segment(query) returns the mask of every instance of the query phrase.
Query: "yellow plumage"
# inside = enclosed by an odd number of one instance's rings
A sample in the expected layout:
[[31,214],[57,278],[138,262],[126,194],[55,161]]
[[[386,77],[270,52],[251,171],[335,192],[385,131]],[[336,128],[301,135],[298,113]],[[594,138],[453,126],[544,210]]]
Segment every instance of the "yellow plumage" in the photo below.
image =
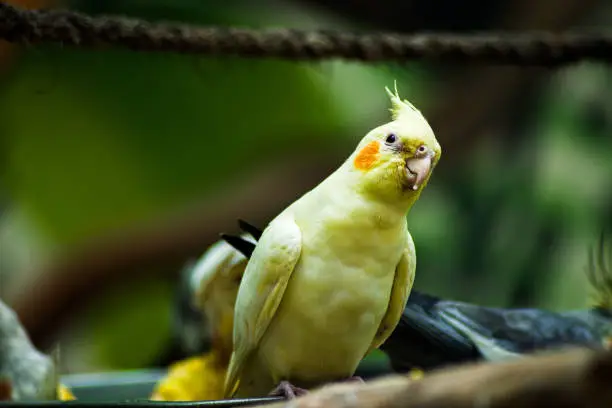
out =
[[416,381],[422,379],[425,375],[424,371],[420,369],[416,368],[412,369],[411,369],[408,374],[407,374],[409,378]]
[[234,347],[226,380],[225,396],[251,397],[264,395],[283,379],[303,388],[352,376],[364,355],[384,342],[396,326],[403,311],[414,280],[416,265],[416,251],[406,223],[406,214],[418,198],[441,154],[441,149],[430,127],[418,110],[390,92],[393,121],[371,131],[364,137],[348,160],[325,180],[288,207],[270,223],[263,233],[248,263],[237,295],[234,318]]
[[59,384],[57,388],[57,393],[59,400],[64,401],[76,400],[75,396],[74,396],[69,388],[62,384]]
[[213,351],[201,356],[193,357],[179,362],[172,365],[169,369],[167,377],[156,386],[151,398],[152,400],[163,401],[193,401],[214,400],[223,399],[223,388],[227,365],[227,360],[223,361],[218,354]]

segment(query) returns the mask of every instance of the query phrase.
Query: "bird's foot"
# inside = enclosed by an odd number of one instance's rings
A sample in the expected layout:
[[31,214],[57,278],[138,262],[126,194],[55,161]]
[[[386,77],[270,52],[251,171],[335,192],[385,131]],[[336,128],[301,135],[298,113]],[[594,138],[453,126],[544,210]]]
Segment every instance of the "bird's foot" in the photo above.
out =
[[362,377],[358,376],[353,376],[348,378],[344,381],[349,382],[356,382],[365,383],[365,381]]
[[281,396],[289,400],[299,397],[308,393],[308,390],[294,386],[294,385],[287,381],[281,381],[278,385],[269,395],[272,396]]

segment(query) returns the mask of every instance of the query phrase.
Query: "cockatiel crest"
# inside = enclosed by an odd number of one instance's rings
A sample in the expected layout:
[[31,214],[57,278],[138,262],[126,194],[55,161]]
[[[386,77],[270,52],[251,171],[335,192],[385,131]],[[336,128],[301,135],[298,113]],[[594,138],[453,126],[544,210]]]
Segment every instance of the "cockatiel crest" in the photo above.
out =
[[402,118],[411,118],[415,115],[419,115],[424,119],[420,111],[412,104],[407,100],[402,100],[399,95],[397,88],[397,84],[395,81],[394,86],[394,93],[390,91],[388,87],[384,87],[391,100],[392,106],[390,109],[392,116],[392,120],[402,120]]

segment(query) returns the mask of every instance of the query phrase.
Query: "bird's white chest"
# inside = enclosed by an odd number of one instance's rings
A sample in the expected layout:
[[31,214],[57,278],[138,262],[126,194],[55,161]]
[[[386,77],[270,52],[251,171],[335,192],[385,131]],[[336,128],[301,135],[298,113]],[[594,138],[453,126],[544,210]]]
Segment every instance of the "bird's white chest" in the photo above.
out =
[[329,377],[351,375],[371,344],[388,307],[396,268],[403,251],[405,240],[402,229],[387,230],[347,231],[336,225],[331,228],[304,231],[300,259],[292,275],[276,315],[263,342],[264,357],[276,375],[315,378],[327,373]]
[[[312,310],[309,314],[313,317],[312,325],[328,326],[325,320],[343,317],[349,333],[364,324],[378,324],[388,304],[396,267],[403,249],[395,243],[379,245],[376,239],[369,239],[355,235],[342,240],[328,239],[323,233],[312,240],[321,241],[313,245],[305,244],[302,249],[302,255],[290,283],[292,289],[291,298],[303,306],[309,305]],[[335,326],[335,331],[341,331],[343,324],[338,322]],[[348,326],[352,324],[357,324],[352,331]],[[322,305],[314,309],[311,305]],[[369,323],[369,319],[378,320]],[[304,291],[299,288],[309,288]]]

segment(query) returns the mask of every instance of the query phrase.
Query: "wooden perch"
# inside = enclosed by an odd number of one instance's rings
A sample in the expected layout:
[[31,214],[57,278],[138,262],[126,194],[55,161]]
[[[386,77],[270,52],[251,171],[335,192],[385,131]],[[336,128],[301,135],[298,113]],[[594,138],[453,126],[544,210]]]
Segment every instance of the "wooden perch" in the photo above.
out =
[[267,408],[289,407],[294,408],[393,408],[397,407],[414,408],[508,408],[553,407],[571,408],[576,407],[612,407],[612,352],[597,352],[581,349],[568,351],[527,357],[509,362],[469,364],[448,369],[433,371],[420,380],[412,380],[405,376],[394,375],[363,384],[345,383],[324,386],[305,396],[292,401],[266,405]]

